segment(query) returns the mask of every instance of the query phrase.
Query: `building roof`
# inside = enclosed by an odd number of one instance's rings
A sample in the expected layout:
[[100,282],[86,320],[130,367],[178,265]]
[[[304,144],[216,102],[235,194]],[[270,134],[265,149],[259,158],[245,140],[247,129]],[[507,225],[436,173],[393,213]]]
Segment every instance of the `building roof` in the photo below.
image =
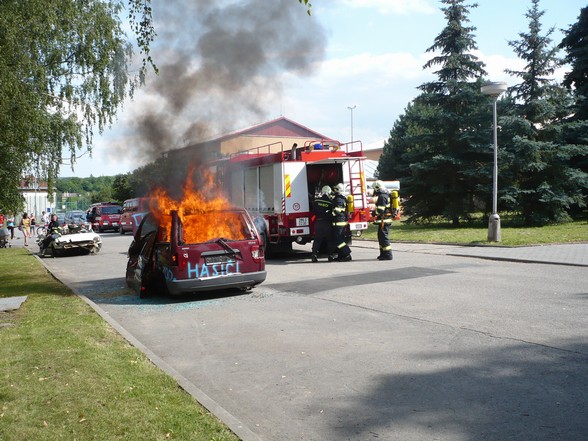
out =
[[295,137],[314,138],[324,140],[333,141],[335,140],[282,116],[273,120],[265,122],[255,126],[242,130],[224,135],[215,140],[221,141],[232,138],[242,136],[264,136],[287,137]]

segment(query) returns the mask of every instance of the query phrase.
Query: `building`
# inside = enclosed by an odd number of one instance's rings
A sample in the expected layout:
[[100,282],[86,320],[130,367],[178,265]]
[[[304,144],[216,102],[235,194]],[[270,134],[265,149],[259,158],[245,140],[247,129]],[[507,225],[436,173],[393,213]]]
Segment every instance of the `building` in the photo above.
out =
[[196,158],[202,161],[223,157],[241,151],[263,146],[274,152],[282,150],[289,151],[294,143],[301,147],[311,142],[326,143],[338,142],[337,141],[284,117],[279,118],[239,131],[224,135],[218,138],[195,143],[180,149],[167,151],[167,156],[183,163],[190,162]]
[[[42,212],[55,212],[55,202],[50,202],[47,182],[43,181],[38,181],[34,175],[21,179],[19,186],[19,192],[23,197],[25,205],[24,212],[30,214],[34,214],[37,219],[40,219]],[[54,192],[51,198],[55,201],[56,194]]]
[[383,148],[386,141],[386,139],[382,139],[363,146],[363,150],[365,155],[367,159],[364,163],[364,170],[366,178],[368,182],[376,180],[375,175],[379,163],[379,159],[383,152]]

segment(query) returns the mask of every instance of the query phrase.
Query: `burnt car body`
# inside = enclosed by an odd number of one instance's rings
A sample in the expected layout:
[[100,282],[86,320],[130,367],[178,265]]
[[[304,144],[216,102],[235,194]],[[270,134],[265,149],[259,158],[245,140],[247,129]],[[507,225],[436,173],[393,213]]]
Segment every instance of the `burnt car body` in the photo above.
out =
[[128,260],[126,272],[126,279],[128,286],[134,289],[141,298],[154,293],[177,295],[187,293],[225,289],[249,290],[266,279],[265,261],[261,239],[248,212],[243,209],[233,208],[221,211],[184,215],[181,219],[177,211],[171,211],[168,218],[159,220],[151,213],[146,215],[137,229],[128,251]]

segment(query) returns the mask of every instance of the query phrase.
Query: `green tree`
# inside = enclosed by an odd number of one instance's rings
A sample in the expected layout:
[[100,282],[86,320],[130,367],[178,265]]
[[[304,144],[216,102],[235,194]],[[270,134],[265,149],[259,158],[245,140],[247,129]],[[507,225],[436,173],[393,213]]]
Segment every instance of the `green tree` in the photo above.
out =
[[563,84],[570,89],[572,89],[576,100],[574,116],[574,120],[588,120],[588,7],[584,7],[581,11],[577,21],[565,32],[565,36],[558,47],[568,52],[564,59],[565,62],[570,64],[571,69],[565,74]]
[[[101,131],[110,124],[127,93],[131,93],[140,80],[150,62],[148,48],[154,37],[149,0],[108,1],[104,0],[79,1],[75,0],[0,0],[0,156],[11,160],[0,174],[0,206],[18,204],[18,183],[22,175],[32,174],[48,182],[51,194],[58,174],[62,156],[69,155],[75,159],[77,149],[91,149],[94,130]],[[136,77],[128,75],[132,52],[131,44],[125,35],[120,14],[126,4],[131,17],[131,24],[138,38],[137,44],[144,54],[143,66]]]
[[[584,7],[581,11],[577,21],[565,32],[565,36],[559,46],[565,50],[567,54],[564,59],[571,67],[570,71],[566,73],[563,84],[574,94],[575,101],[573,115],[565,122],[560,134],[562,143],[576,146],[577,152],[570,160],[571,167],[581,171],[583,175],[576,177],[580,182],[588,173],[588,49],[588,7]],[[588,204],[588,185],[583,192],[583,203],[572,206],[570,213],[575,216],[579,215]]]
[[112,195],[113,199],[121,203],[128,199],[135,198],[135,192],[133,186],[132,188],[131,179],[131,172],[126,174],[120,174],[115,177],[112,186]]
[[508,70],[511,75],[520,78],[521,82],[510,88],[510,104],[505,110],[505,115],[501,120],[504,140],[501,144],[506,152],[502,166],[501,175],[504,179],[503,202],[508,203],[510,208],[518,210],[527,224],[542,224],[567,220],[569,207],[583,203],[582,191],[587,183],[581,171],[570,166],[570,160],[579,153],[578,146],[566,143],[562,131],[573,111],[573,103],[571,95],[551,77],[561,62],[557,56],[558,48],[551,44],[552,27],[542,36],[540,19],[545,13],[539,10],[539,0],[532,0],[532,5],[525,16],[529,19],[529,31],[519,33],[519,39],[508,43],[525,63],[524,71]]
[[384,179],[401,178],[403,196],[408,197],[404,204],[404,210],[412,220],[425,219],[442,216],[457,224],[460,218],[465,218],[475,209],[478,199],[476,195],[488,180],[491,170],[489,166],[491,159],[488,147],[489,141],[489,109],[487,101],[480,91],[481,79],[485,74],[484,65],[471,51],[477,49],[473,33],[474,27],[467,26],[469,10],[477,5],[465,5],[463,0],[442,0],[446,7],[441,8],[445,15],[447,24],[427,52],[440,53],[425,64],[424,68],[438,67],[436,81],[426,83],[418,87],[422,92],[407,109],[407,113],[396,123],[384,148],[384,153],[378,167],[379,176]]

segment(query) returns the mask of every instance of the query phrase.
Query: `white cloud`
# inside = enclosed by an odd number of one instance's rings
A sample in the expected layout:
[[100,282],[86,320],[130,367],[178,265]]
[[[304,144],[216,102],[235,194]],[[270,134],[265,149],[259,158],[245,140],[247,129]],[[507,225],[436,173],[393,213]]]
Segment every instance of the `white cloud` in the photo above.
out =
[[439,10],[428,0],[341,0],[344,6],[355,8],[372,8],[377,9],[379,13],[386,14],[391,14],[406,15],[412,13],[419,13],[430,14],[435,13]]

